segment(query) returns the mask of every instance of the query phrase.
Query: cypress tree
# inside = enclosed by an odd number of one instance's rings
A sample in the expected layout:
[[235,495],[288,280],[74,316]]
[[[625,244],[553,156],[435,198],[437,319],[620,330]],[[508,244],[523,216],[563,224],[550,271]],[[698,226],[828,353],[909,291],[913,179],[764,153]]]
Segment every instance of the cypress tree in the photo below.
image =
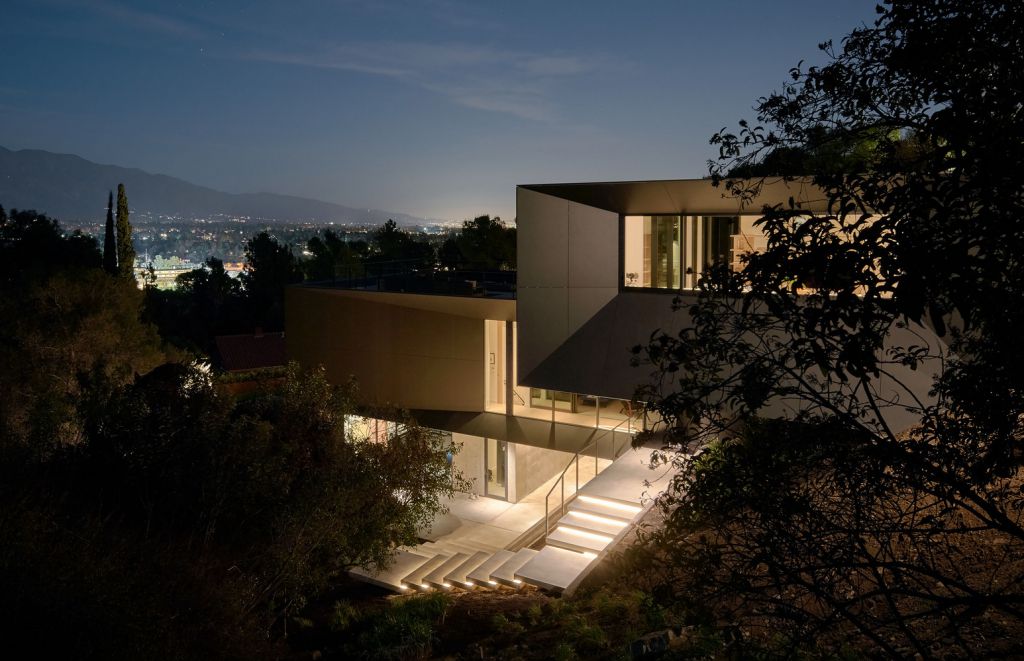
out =
[[105,270],[112,275],[118,274],[117,250],[113,212],[113,194],[111,190],[108,197],[108,205],[106,219],[103,249],[103,265]]
[[135,278],[134,272],[135,252],[132,241],[127,199],[124,184],[118,184],[118,189],[116,229],[117,231],[117,262],[118,272],[121,277],[134,280]]

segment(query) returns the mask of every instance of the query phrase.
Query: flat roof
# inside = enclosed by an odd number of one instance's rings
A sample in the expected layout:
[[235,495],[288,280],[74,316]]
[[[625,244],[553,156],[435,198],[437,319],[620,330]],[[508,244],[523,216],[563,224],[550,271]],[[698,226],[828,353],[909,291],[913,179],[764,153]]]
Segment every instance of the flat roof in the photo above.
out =
[[779,177],[744,180],[760,186],[759,194],[747,203],[731,193],[724,184],[715,185],[711,179],[696,179],[530,184],[517,187],[621,214],[634,215],[667,214],[724,215],[757,214],[767,205],[788,205],[790,198],[808,211],[825,211],[827,203],[824,193],[807,177],[786,179]]

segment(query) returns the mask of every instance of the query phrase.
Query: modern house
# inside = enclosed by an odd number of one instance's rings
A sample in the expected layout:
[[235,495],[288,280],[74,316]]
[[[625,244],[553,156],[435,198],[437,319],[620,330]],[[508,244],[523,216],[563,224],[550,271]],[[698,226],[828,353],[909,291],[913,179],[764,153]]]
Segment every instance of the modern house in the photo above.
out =
[[[648,471],[644,453],[629,450],[635,431],[650,422],[630,401],[637,387],[650,379],[649,369],[630,365],[630,347],[646,342],[654,330],[676,328],[682,321],[672,309],[672,298],[695,288],[703,268],[714,263],[735,264],[742,253],[761,249],[765,239],[753,225],[764,205],[797,201],[809,210],[824,211],[825,200],[810,183],[778,181],[765,186],[756,200],[744,206],[706,180],[528,185],[517,187],[518,271],[514,287],[497,273],[462,278],[460,295],[446,295],[407,278],[392,283],[379,279],[291,287],[285,300],[288,358],[325,367],[329,378],[339,382],[355,376],[366,404],[392,403],[409,410],[420,424],[450,433],[463,449],[452,461],[474,485],[474,494],[452,504],[453,520],[440,523],[429,543],[403,551],[390,571],[362,573],[364,578],[397,590],[531,584],[556,591],[571,591],[594,563],[627,532],[666,476]],[[491,518],[472,514],[480,506],[501,511]]]

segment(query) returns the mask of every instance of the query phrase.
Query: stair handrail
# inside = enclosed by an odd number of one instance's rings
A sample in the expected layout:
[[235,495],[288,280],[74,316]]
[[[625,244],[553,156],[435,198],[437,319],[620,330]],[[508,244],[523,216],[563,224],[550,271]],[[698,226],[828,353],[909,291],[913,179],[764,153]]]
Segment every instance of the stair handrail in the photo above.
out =
[[[560,512],[564,517],[566,504],[564,487],[566,474],[575,462],[576,466],[576,475],[575,490],[570,500],[579,492],[579,457],[591,447],[596,445],[602,439],[610,435],[612,440],[611,460],[614,461],[617,457],[617,453],[614,440],[614,434],[623,424],[627,424],[627,429],[631,429],[628,424],[632,421],[633,416],[628,416],[610,429],[604,429],[602,434],[594,437],[582,447],[576,451],[545,497],[544,539],[549,535],[551,526],[549,510],[549,500],[557,485],[561,487],[561,497]],[[595,478],[598,473],[599,452],[595,452]]]

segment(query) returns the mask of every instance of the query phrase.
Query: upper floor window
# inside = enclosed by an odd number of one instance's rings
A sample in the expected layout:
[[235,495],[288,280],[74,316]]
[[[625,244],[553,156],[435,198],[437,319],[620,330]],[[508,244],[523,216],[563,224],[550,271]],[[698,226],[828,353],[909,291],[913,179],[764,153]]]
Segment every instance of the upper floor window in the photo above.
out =
[[734,257],[734,237],[739,234],[739,216],[707,216],[655,215],[649,216],[624,216],[623,221],[623,285],[633,287],[676,290],[695,288],[700,275],[707,267],[717,263],[732,264]]

